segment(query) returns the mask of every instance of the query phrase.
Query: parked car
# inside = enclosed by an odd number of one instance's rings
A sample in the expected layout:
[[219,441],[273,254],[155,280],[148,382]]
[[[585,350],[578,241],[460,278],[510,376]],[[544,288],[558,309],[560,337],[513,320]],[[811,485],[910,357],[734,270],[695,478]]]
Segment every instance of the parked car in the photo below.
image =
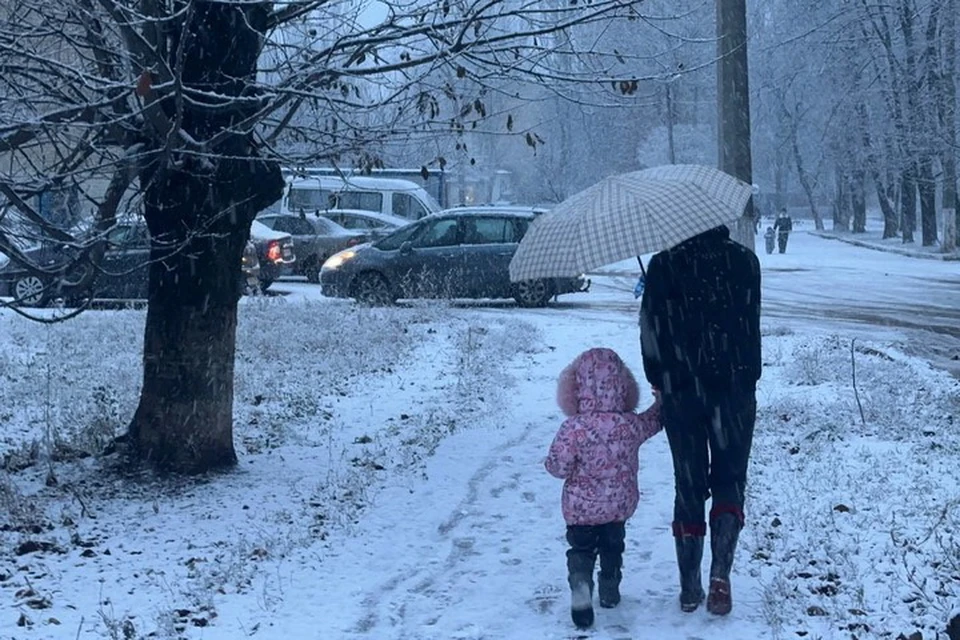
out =
[[342,249],[360,244],[367,241],[367,235],[360,231],[348,230],[322,216],[312,215],[303,216],[282,214],[270,214],[256,218],[258,222],[274,231],[289,234],[297,261],[290,270],[293,274],[306,276],[309,282],[318,283],[320,267],[327,258]]
[[321,213],[333,209],[355,209],[368,210],[401,217],[411,221],[439,211],[441,207],[425,189],[412,181],[403,179],[356,176],[313,175],[305,177],[289,177],[282,199],[271,209],[271,213],[281,213],[291,215]]
[[514,284],[509,281],[508,265],[536,212],[533,208],[484,206],[446,210],[405,226],[376,242],[342,251],[328,259],[321,271],[322,294],[332,297],[351,297],[368,303],[389,304],[400,298],[514,298],[523,307],[545,306],[552,296],[588,290],[589,282],[582,277],[528,281]]
[[288,233],[272,229],[261,221],[255,220],[251,223],[250,238],[256,247],[260,270],[259,277],[259,283],[261,291],[266,291],[279,276],[284,274],[286,270],[297,262],[297,257],[293,237]]
[[[71,285],[80,281],[83,269],[77,266],[74,271],[63,270],[55,276],[45,277],[29,272],[12,260],[0,267],[0,292],[15,299],[16,303],[25,306],[42,306],[58,298],[76,300],[89,298],[100,299],[146,299],[148,290],[150,244],[146,226],[143,222],[119,223],[107,232],[107,246],[97,274],[87,291],[77,291]],[[58,266],[69,267],[73,261],[76,249],[54,244],[41,246],[24,252],[31,262],[48,270],[56,271]],[[248,242],[242,259],[241,282],[245,292],[256,288],[259,266],[254,245]]]
[[321,212],[322,217],[330,220],[348,230],[362,232],[372,240],[378,239],[411,222],[410,220],[387,214],[377,212],[353,209],[341,209]]

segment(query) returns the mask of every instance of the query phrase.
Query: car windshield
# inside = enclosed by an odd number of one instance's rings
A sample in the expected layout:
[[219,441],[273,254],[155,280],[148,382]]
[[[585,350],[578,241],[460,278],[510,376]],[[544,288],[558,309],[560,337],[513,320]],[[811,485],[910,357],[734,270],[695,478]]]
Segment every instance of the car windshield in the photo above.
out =
[[417,224],[413,224],[402,228],[378,241],[373,245],[377,248],[386,251],[397,250],[403,243],[412,239],[420,230],[423,225]]

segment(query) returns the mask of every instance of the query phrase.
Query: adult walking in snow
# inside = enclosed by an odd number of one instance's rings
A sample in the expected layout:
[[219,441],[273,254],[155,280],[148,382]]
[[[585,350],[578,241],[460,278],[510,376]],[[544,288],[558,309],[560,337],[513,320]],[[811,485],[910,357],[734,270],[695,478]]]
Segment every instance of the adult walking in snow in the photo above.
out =
[[560,375],[557,394],[558,403],[567,418],[558,431],[545,461],[547,472],[563,480],[562,511],[566,523],[568,580],[571,590],[571,616],[577,628],[589,628],[593,623],[593,574],[597,555],[601,561],[598,582],[600,607],[611,608],[619,603],[626,520],[632,516],[638,504],[638,449],[642,443],[661,430],[659,415],[659,399],[643,413],[634,413],[640,392],[634,376],[616,353],[608,348],[593,348],[579,355]]
[[792,219],[787,213],[786,208],[782,208],[779,213],[774,223],[774,230],[776,231],[778,244],[778,252],[781,254],[785,253],[790,233],[792,232]]
[[700,568],[706,529],[705,502],[712,494],[710,521],[712,559],[707,607],[712,614],[725,615],[732,609],[730,574],[738,537],[743,524],[744,489],[756,413],[755,386],[761,374],[760,333],[760,272],[758,259],[750,250],[730,239],[727,227],[717,227],[655,255],[650,261],[641,306],[641,348],[646,379],[662,394],[661,414],[673,457],[676,490],[673,527],[680,578],[680,604],[683,611],[694,612],[704,599]]

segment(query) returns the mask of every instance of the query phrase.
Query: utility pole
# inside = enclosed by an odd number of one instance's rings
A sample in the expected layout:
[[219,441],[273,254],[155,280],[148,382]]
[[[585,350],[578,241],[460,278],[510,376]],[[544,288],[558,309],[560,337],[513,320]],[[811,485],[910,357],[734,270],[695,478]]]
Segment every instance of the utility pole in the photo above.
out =
[[[736,177],[748,184],[752,184],[752,165],[746,17],[746,0],[717,0],[716,10],[717,20],[718,63],[717,72],[719,169]],[[733,234],[736,239],[750,248],[755,249],[754,205],[752,197],[737,224]]]

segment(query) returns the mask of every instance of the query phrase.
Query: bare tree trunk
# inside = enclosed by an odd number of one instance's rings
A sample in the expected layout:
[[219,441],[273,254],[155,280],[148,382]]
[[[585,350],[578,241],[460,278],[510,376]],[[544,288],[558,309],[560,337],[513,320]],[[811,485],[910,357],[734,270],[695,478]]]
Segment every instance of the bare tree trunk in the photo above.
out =
[[849,195],[846,183],[846,177],[842,171],[838,170],[836,178],[836,189],[833,213],[833,231],[849,231],[850,225],[851,211],[849,201]]
[[675,117],[671,86],[669,80],[665,85],[666,118],[668,138],[668,159],[670,164],[677,164],[674,131],[674,121]]
[[[926,82],[924,87],[918,89],[915,104],[920,150],[917,163],[918,171],[918,186],[920,198],[921,228],[922,246],[934,246],[938,241],[936,197],[936,179],[934,175],[934,158],[943,144],[937,141],[942,135],[936,106],[939,102],[942,77],[940,77],[937,39],[942,2],[931,3],[925,38],[925,46],[920,60],[925,68]],[[934,108],[921,108],[920,104],[933,106]]]
[[786,206],[786,195],[785,176],[789,161],[782,152],[778,150],[774,176],[775,184],[775,198],[774,202],[775,210],[777,211]]
[[[716,8],[718,47],[718,128],[719,168],[747,183],[752,184],[752,162],[746,15],[746,0],[717,0]],[[751,249],[755,246],[753,198],[751,198],[737,223],[736,233],[739,241]]]
[[[140,402],[128,430],[134,454],[158,469],[194,474],[236,463],[232,434],[235,337],[242,251],[255,213],[279,198],[283,183],[278,166],[259,160],[250,135],[235,133],[226,137],[213,157],[183,156],[177,164],[167,163],[162,153],[141,171],[146,220],[151,234],[151,262],[143,357],[144,369]],[[256,64],[266,24],[267,5],[263,3],[233,4],[206,2],[196,3],[186,25],[169,24],[175,37],[170,50],[178,53],[184,86],[200,88],[210,98],[208,103],[185,102],[182,127],[194,140],[207,140],[251,114],[229,98],[240,95],[255,80]],[[151,141],[155,148],[163,149],[164,136]]]
[[936,191],[936,183],[933,171],[933,158],[925,155],[918,164],[918,184],[921,218],[921,233],[923,246],[932,246],[936,244],[938,239],[937,226]]
[[901,231],[903,243],[913,243],[916,224],[917,186],[913,167],[909,167],[903,171],[900,189],[900,219]]
[[[219,224],[220,237],[213,235],[213,230],[204,230],[193,240],[175,236],[172,229],[152,241],[149,304],[144,336],[143,383],[139,404],[130,428],[130,436],[141,459],[158,468],[190,473],[228,466],[236,462],[232,434],[232,419],[235,339],[240,261],[245,238],[228,224]],[[172,208],[162,208],[155,201],[147,204],[146,213],[154,229],[173,226]],[[171,176],[172,180],[147,189],[149,194],[167,186],[172,192],[178,188],[176,181],[196,179],[189,176]],[[199,213],[205,218],[215,217],[218,211],[212,210]],[[178,205],[189,208],[192,202],[187,199]]]
[[957,99],[956,77],[957,69],[956,34],[957,34],[956,11],[960,9],[956,0],[944,0],[943,24],[944,52],[944,72],[941,80],[943,101],[941,113],[941,125],[944,133],[945,143],[942,161],[944,176],[943,196],[944,222],[944,231],[942,248],[946,252],[954,251],[960,242],[960,210],[957,206],[957,135],[956,131]]
[[899,229],[899,216],[894,205],[896,197],[894,182],[892,178],[885,183],[878,171],[873,177],[879,203],[883,216],[884,223],[883,234],[883,239],[893,238],[897,236]]
[[824,227],[823,221],[817,206],[814,186],[811,181],[809,176],[804,167],[803,161],[798,142],[796,132],[793,133],[792,140],[792,148],[799,181],[807,199],[815,225],[816,229],[822,231]]
[[866,189],[865,185],[866,179],[865,171],[861,168],[857,168],[852,173],[849,187],[852,213],[852,231],[855,233],[864,233],[866,230]]
[[918,74],[917,57],[914,32],[914,21],[917,17],[913,7],[907,0],[903,0],[900,5],[900,23],[905,49],[903,88],[906,105],[904,115],[906,156],[904,160],[904,169],[901,184],[901,226],[903,243],[913,243],[916,229],[917,182],[918,176],[917,158],[921,142],[920,138],[922,131],[919,109],[920,94],[924,81]]

